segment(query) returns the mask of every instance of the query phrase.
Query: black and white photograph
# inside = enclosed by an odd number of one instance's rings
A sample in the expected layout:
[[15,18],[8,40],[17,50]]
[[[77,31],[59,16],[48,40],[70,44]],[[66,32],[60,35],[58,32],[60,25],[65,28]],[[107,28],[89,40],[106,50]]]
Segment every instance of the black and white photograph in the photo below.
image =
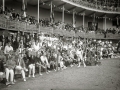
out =
[[0,90],[120,90],[120,0],[0,0]]

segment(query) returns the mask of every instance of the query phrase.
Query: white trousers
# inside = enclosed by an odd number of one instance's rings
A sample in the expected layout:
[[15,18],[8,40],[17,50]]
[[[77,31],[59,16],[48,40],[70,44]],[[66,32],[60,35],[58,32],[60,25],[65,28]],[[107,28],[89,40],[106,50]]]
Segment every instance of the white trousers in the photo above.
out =
[[60,68],[64,67],[64,62],[62,61],[60,61]]
[[20,72],[22,75],[23,79],[25,79],[25,72],[23,68],[22,70],[22,67],[20,66],[18,67],[21,67],[21,69],[18,69],[16,66],[15,70],[21,71]]
[[33,75],[35,74],[35,64],[30,64],[29,67],[29,75],[31,75],[31,70]]
[[78,61],[83,60],[83,56],[81,55],[76,56],[78,57]]
[[14,71],[15,70],[11,69],[6,68],[5,72],[6,70],[6,78],[8,82],[9,78],[9,74],[10,76],[10,81],[13,82],[14,75]]

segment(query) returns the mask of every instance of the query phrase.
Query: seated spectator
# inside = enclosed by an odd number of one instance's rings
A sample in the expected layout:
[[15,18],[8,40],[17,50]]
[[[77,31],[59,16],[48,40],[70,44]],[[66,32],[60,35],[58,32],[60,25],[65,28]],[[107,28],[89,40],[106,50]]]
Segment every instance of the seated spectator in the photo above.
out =
[[3,53],[4,52],[0,51],[0,81],[4,80],[2,79],[5,78],[5,70],[4,65],[6,61],[5,59],[4,61]]
[[11,46],[11,42],[7,42],[9,43],[5,46],[4,53],[7,55],[9,55],[12,50],[13,52],[13,47]]
[[41,71],[43,70],[41,69],[46,67],[41,64],[40,55],[39,53],[36,53],[35,59],[36,61],[36,68],[37,66],[39,70],[38,71],[39,75],[42,75]]
[[66,66],[64,64],[63,58],[60,52],[59,51],[58,60],[58,65],[60,66],[60,70],[66,69]]
[[56,66],[57,54],[55,53],[52,54],[52,52],[49,59],[51,60],[49,60],[50,62],[50,67],[51,65],[54,70],[55,72],[56,70]]
[[[16,84],[12,81],[14,81],[14,69],[16,65],[16,63],[14,59],[13,61],[13,56],[9,55],[8,58],[8,60],[6,62],[6,67],[5,71],[6,75],[6,81],[7,79],[6,85],[12,84]],[[9,80],[9,74],[10,76],[10,83]]]
[[18,73],[22,74],[23,80],[24,81],[26,81],[25,73],[26,69],[25,62],[24,62],[22,54],[19,54],[19,56],[17,60],[16,61],[15,74],[17,71],[17,75]]
[[41,60],[42,65],[45,67],[45,71],[48,75],[48,72],[51,72],[46,68],[50,68],[50,64],[48,62],[48,58],[46,56],[45,52],[42,52],[42,54],[40,58]]
[[112,32],[111,30],[112,34],[113,34],[117,33],[116,32],[115,28],[113,28]]
[[3,50],[5,48],[2,46],[2,42],[0,42],[0,50]]
[[108,57],[108,53],[107,49],[103,49],[103,58],[107,58]]
[[32,52],[29,51],[28,55],[27,59],[28,57],[28,61],[29,67],[28,65],[29,71],[29,76],[30,78],[32,73],[32,77],[35,77],[35,57],[32,53]]

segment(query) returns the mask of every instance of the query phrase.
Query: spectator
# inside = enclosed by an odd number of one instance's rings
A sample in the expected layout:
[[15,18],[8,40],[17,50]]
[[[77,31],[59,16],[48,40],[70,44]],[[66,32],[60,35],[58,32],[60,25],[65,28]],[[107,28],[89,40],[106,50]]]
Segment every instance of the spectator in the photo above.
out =
[[12,50],[13,52],[13,47],[11,46],[11,42],[7,42],[9,43],[5,46],[4,53],[7,55],[9,55]]
[[[14,69],[16,65],[16,63],[14,59],[13,61],[13,57],[14,56],[10,55],[9,54],[8,59],[6,62],[6,70],[5,68],[6,76],[6,81],[7,79],[6,85],[12,84],[16,84],[13,82],[14,78]],[[9,80],[9,73],[10,75],[10,83]]]
[[22,73],[23,80],[26,81],[25,73],[26,69],[25,62],[24,62],[22,54],[19,54],[19,56],[17,60],[16,59],[16,64],[15,71],[18,71],[19,74],[19,71],[21,75]]

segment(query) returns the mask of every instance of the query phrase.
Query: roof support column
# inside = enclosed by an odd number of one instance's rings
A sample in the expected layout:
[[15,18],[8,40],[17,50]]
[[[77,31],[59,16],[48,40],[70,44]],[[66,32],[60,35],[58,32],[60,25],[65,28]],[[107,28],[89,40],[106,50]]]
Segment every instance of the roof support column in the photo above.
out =
[[54,17],[53,6],[53,2],[51,1],[50,7],[51,5],[50,12],[50,21],[52,27],[54,22]]
[[40,15],[39,8],[39,0],[38,1],[38,31],[40,34],[40,27],[39,18],[40,20],[39,15]]
[[85,26],[85,12],[83,15],[83,29]]
[[62,23],[64,23],[64,13],[65,9],[63,4],[62,13]]
[[50,9],[52,14],[53,10],[53,5],[51,0],[51,8]]
[[106,14],[105,16],[105,28],[104,28],[106,32]]
[[76,27],[75,24],[76,20],[75,22],[75,10],[73,10],[73,27],[75,28]]
[[5,10],[5,0],[3,0],[3,13]]
[[96,17],[95,12],[93,16],[93,20],[92,27],[93,25],[93,30],[96,31],[96,25],[97,25],[95,17]]
[[95,22],[95,14],[94,12],[93,22]]

